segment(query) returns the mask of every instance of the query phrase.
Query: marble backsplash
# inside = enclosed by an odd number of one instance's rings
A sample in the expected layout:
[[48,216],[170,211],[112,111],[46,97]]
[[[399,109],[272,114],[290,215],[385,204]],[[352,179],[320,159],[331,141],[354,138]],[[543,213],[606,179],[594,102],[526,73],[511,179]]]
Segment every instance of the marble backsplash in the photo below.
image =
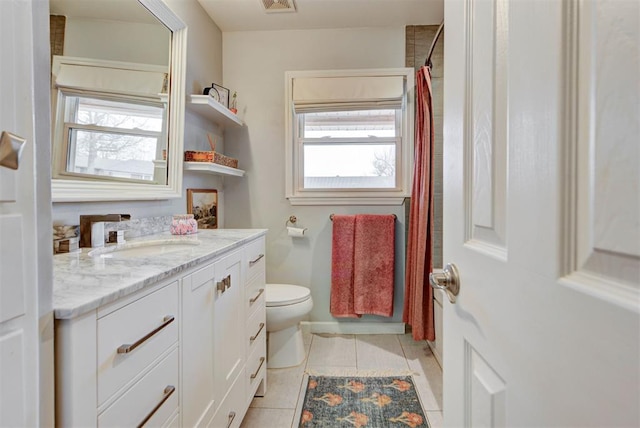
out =
[[123,230],[125,239],[135,238],[138,237],[162,232],[169,231],[172,220],[172,216],[160,216],[156,217],[146,217],[118,222],[105,222],[104,228],[105,230],[105,240],[108,240],[109,233],[114,231]]

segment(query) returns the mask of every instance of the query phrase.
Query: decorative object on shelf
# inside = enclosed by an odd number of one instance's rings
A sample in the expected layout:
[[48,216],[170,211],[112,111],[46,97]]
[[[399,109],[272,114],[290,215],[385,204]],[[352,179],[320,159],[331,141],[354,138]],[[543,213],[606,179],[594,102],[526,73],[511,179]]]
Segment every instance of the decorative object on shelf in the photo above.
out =
[[210,90],[208,93],[209,98],[210,98],[217,102],[217,103],[221,103],[220,95],[218,91],[214,88],[209,88]]
[[210,151],[184,151],[184,160],[188,162],[213,162],[214,156],[214,152]]
[[214,158],[213,162],[219,165],[228,166],[226,167],[234,168],[238,168],[238,159],[233,158],[216,152],[214,152]]
[[215,152],[217,137],[212,139],[211,134],[207,133],[207,136],[211,151]]
[[229,108],[230,90],[222,86],[215,84],[213,84],[213,88],[219,95],[219,101],[224,107]]
[[230,107],[230,111],[235,114],[237,114],[237,93],[238,92],[234,91],[231,102]]
[[238,168],[238,160],[219,153],[215,152],[216,147],[217,137],[212,138],[211,134],[207,133],[207,136],[211,151],[185,151],[184,160],[188,162],[209,162],[233,168]]
[[217,221],[217,202],[218,202],[216,189],[187,189],[187,213],[192,214],[197,222],[197,226],[202,229],[217,229],[218,226]]
[[203,90],[203,93],[201,94],[205,95],[209,95],[212,88],[213,88],[214,84],[212,83],[213,84],[209,87],[205,87]]
[[198,229],[198,224],[193,214],[183,214],[179,215],[173,215],[172,222],[170,227],[170,231],[172,235],[189,235],[197,233]]
[[216,152],[210,151],[185,151],[184,156],[184,160],[187,162],[201,162],[214,163],[220,165],[226,166],[232,168],[238,168],[238,159],[232,158]]

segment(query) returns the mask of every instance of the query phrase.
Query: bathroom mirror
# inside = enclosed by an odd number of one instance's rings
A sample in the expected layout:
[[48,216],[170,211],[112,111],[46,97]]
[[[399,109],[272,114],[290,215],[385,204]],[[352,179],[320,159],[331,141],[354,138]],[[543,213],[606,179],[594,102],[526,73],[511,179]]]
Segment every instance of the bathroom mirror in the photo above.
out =
[[181,196],[185,98],[184,89],[186,62],[186,26],[162,0],[50,0],[50,13],[52,17],[52,198],[54,202],[102,201],[165,199]]

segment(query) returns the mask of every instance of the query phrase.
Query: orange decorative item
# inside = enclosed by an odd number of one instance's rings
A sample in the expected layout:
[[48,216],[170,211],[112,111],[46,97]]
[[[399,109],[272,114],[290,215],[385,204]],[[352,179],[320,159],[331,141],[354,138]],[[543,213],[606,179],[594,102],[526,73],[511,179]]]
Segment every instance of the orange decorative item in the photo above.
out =
[[238,160],[219,153],[215,152],[216,144],[216,139],[212,139],[211,135],[207,133],[209,144],[212,150],[210,151],[184,151],[184,160],[190,162],[209,162],[233,168],[238,168]]

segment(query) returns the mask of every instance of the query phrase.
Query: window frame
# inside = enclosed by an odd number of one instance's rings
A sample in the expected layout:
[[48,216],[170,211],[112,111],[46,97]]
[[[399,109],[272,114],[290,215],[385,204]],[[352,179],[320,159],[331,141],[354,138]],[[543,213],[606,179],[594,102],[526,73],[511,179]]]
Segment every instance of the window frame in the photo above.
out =
[[[121,95],[71,89],[60,88],[56,90],[57,110],[60,114],[53,118],[53,138],[60,143],[54,145],[53,156],[52,178],[57,179],[65,177],[80,180],[126,182],[144,184],[157,184],[150,180],[119,177],[115,176],[91,174],[67,170],[70,153],[70,135],[73,130],[100,131],[110,133],[133,135],[156,138],[159,142],[167,140],[166,125],[168,118],[168,106],[163,101],[149,100],[142,97]],[[98,125],[81,124],[77,120],[77,98],[84,98],[120,102],[126,102],[136,104],[152,106],[163,109],[163,127],[162,131],[151,131],[139,129],[114,128]]]
[[[395,68],[391,69],[343,70],[285,71],[285,139],[286,197],[292,205],[401,205],[411,192],[411,173],[413,164],[414,82],[414,71],[410,68]],[[404,80],[404,93],[400,113],[399,136],[386,138],[378,137],[375,142],[387,143],[399,140],[396,144],[396,188],[388,188],[308,189],[304,189],[304,167],[303,144],[300,134],[301,119],[295,112],[293,100],[293,83],[295,78],[358,77],[368,76],[401,76]],[[344,138],[334,142],[340,144],[349,139]],[[314,142],[321,142],[322,139],[313,138]],[[330,143],[325,138],[324,143]],[[358,141],[364,143],[363,139]]]

